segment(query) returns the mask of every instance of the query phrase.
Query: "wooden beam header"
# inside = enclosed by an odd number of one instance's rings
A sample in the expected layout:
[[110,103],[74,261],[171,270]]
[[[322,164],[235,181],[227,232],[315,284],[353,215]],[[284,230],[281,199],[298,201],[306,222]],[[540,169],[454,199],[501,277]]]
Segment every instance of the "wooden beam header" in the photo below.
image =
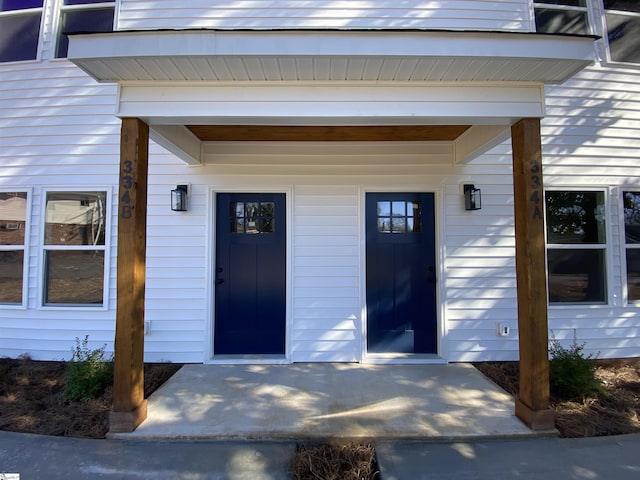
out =
[[272,141],[301,141],[326,142],[373,141],[453,141],[469,129],[470,125],[430,125],[364,126],[283,126],[265,125],[261,126],[243,125],[187,125],[188,130],[192,132],[199,140],[208,142],[219,141],[245,141],[249,142]]

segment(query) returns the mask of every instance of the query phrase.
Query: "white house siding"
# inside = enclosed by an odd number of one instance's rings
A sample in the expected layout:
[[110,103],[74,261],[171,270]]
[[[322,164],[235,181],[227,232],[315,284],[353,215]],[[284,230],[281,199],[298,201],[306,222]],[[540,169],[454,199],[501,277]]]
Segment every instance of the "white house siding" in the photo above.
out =
[[622,215],[621,196],[623,190],[639,191],[640,187],[640,163],[637,158],[640,147],[640,70],[616,66],[594,66],[584,71],[563,85],[547,89],[547,115],[542,125],[545,185],[549,187],[603,188],[608,192],[607,231],[609,242],[609,306],[553,307],[549,309],[549,325],[556,338],[571,341],[575,332],[579,343],[586,343],[585,351],[601,357],[618,357],[637,356],[640,351],[640,306],[627,305],[623,296],[625,280],[624,219]]
[[170,0],[122,0],[120,10],[119,29],[156,29],[217,28],[221,29],[238,28],[278,29],[295,28],[376,29],[385,28],[418,29],[449,29],[531,31],[529,6],[527,0],[453,0],[444,2],[433,0],[380,0],[366,1],[342,0],[334,1],[312,0],[220,0],[213,2],[206,0],[192,0],[188,2],[177,2]]
[[[152,142],[150,152],[146,319],[152,328],[144,343],[147,361],[201,362],[210,359],[212,308],[211,267],[213,258],[211,197],[214,191],[275,189],[289,193],[290,254],[288,351],[292,361],[359,361],[363,352],[363,199],[366,191],[422,190],[435,192],[437,217],[441,351],[447,361],[514,359],[518,357],[511,149],[508,141],[466,165],[453,166],[444,151],[428,155],[411,145],[214,145],[207,147],[206,166],[189,167]],[[74,339],[89,334],[92,345],[112,344],[114,331],[119,121],[114,115],[116,87],[97,84],[64,60],[50,60],[51,33],[46,32],[40,61],[0,65],[0,189],[31,190],[30,247],[27,308],[0,308],[0,355],[14,357],[26,352],[36,359],[68,359]],[[587,342],[587,351],[606,357],[638,356],[640,349],[640,309],[624,304],[624,251],[619,198],[621,189],[640,189],[640,167],[636,158],[640,145],[640,70],[593,66],[561,86],[547,88],[547,115],[542,124],[545,184],[549,188],[605,188],[610,193],[608,213],[610,305],[549,308],[550,326],[557,338],[571,340],[575,328],[578,342]],[[188,2],[122,0],[119,28],[128,29],[212,27],[221,28],[438,28],[530,31],[529,8],[526,1],[419,2],[266,2]],[[40,308],[43,192],[48,188],[88,188],[104,188],[112,193],[108,264],[109,292],[106,309]],[[179,183],[191,183],[190,211],[180,214],[169,210],[169,190]],[[483,210],[465,213],[460,190],[461,183],[473,183],[482,189]],[[510,337],[495,335],[498,321],[512,328]]]

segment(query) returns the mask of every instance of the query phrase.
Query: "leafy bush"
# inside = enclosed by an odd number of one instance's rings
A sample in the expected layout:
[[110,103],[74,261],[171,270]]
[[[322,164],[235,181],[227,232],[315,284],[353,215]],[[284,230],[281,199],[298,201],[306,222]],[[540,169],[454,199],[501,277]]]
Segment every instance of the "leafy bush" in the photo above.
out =
[[551,357],[549,367],[551,393],[558,398],[564,400],[577,399],[603,391],[602,382],[595,376],[596,366],[592,360],[593,355],[584,356],[583,351],[586,343],[578,344],[575,331],[573,341],[569,347],[565,347],[552,335],[549,348]]
[[101,394],[108,385],[112,383],[113,379],[113,365],[112,358],[106,359],[105,354],[106,344],[101,347],[92,350],[88,348],[88,336],[87,334],[82,342],[76,337],[76,345],[72,350],[72,356],[71,360],[67,365],[67,380],[64,395],[65,402],[84,401],[95,398]]

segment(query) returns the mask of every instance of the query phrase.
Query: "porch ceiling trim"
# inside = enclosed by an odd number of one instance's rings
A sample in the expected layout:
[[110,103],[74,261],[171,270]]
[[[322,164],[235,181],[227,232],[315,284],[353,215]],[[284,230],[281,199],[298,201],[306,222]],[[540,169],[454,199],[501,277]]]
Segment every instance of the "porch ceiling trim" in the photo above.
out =
[[168,81],[172,82],[267,81],[350,81],[425,82],[510,82],[561,83],[594,61],[593,37],[566,36],[497,32],[441,31],[284,30],[258,31],[171,30],[167,31],[123,31],[101,34],[82,34],[70,36],[68,59],[99,82]]

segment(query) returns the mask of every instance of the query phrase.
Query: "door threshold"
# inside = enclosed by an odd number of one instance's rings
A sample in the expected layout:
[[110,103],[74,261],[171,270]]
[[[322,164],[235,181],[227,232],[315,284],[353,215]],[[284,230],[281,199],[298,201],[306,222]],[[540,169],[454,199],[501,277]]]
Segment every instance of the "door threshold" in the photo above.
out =
[[206,363],[211,364],[287,364],[292,363],[283,355],[214,355],[214,357],[208,360]]
[[444,364],[448,363],[444,358],[436,354],[420,354],[398,353],[369,353],[364,358],[363,363],[380,364]]

